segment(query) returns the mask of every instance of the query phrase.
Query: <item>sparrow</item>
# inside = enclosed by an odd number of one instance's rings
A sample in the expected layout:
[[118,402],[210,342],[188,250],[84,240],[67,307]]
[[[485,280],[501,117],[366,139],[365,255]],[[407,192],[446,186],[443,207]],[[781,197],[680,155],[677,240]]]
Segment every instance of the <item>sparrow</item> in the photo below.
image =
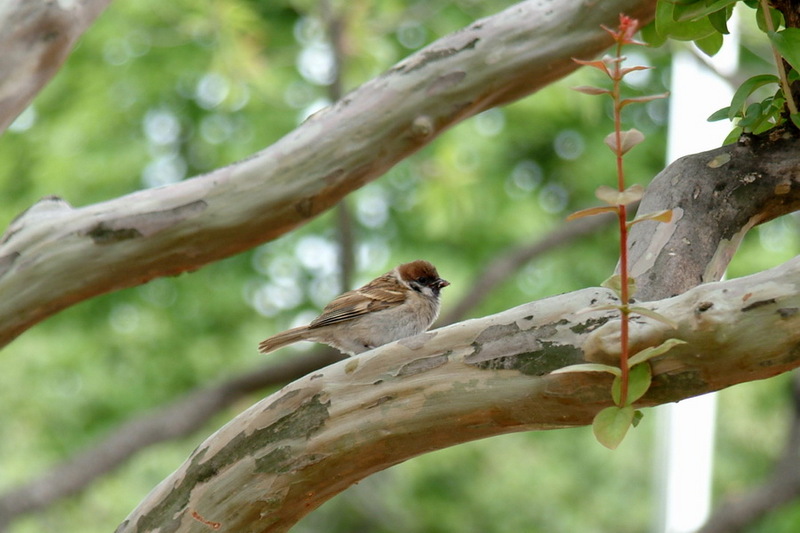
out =
[[259,353],[267,353],[298,341],[311,341],[327,344],[348,355],[355,355],[385,344],[426,331],[438,316],[440,305],[440,290],[450,283],[439,277],[436,269],[431,263],[423,260],[416,260],[399,266],[359,288],[344,293],[332,300],[310,324],[291,329],[268,338],[259,344]]

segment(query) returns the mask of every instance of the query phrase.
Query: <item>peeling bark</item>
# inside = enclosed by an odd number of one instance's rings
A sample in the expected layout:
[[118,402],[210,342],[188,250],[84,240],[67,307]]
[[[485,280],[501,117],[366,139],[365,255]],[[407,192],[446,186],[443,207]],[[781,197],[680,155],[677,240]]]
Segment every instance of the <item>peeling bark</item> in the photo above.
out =
[[342,197],[383,174],[390,167],[428,143],[453,124],[491,107],[506,104],[533,92],[577,68],[571,58],[595,56],[610,44],[610,37],[599,25],[614,26],[621,11],[645,21],[651,20],[656,0],[618,0],[601,2],[586,10],[582,1],[529,0],[439,40],[344,97],[341,101],[318,113],[275,144],[241,162],[173,185],[142,191],[95,205],[49,211],[48,216],[21,216],[0,242],[0,348],[36,322],[66,307],[96,295],[191,270],[278,237],[336,204]]
[[[274,238],[309,220],[468,116],[527,95],[576,68],[570,58],[594,56],[610,43],[600,24],[614,26],[621,11],[647,22],[652,16],[655,0],[594,2],[526,1],[432,44],[318,114],[272,146],[242,162],[178,184],[75,209],[58,198],[46,198],[13,221],[0,242],[0,347],[43,318],[88,297],[199,267]],[[615,362],[619,322],[607,312],[577,312],[613,300],[610,292],[589,288],[411,338],[310,374],[249,409],[207,440],[179,470],[153,491],[120,527],[118,531],[206,531],[209,527],[235,531],[283,531],[330,497],[369,474],[433,449],[502,433],[588,424],[598,410],[609,404],[610,377],[595,373],[551,375],[552,370],[584,361]],[[797,209],[798,146],[796,138],[774,134],[683,159],[664,171],[650,187],[639,212],[673,209],[677,217],[671,224],[637,223],[632,233],[632,267],[647,305],[681,324],[676,332],[641,318],[631,324],[634,351],[675,336],[688,342],[653,361],[654,384],[640,405],[666,403],[796,368],[800,357],[800,259],[749,278],[687,289],[719,277],[744,233],[756,224]],[[6,126],[58,67],[79,34],[108,1],[78,2],[76,23],[50,27],[24,11],[64,4],[15,1],[0,9],[22,17],[16,26],[28,35],[0,33],[0,42],[17,46],[0,61],[0,96],[0,120]],[[38,64],[22,54],[20,45],[42,60]]]
[[[323,502],[369,474],[427,452],[471,440],[517,431],[549,429],[589,424],[597,411],[610,404],[610,376],[604,373],[550,374],[555,369],[587,361],[608,361],[618,357],[619,320],[611,312],[586,310],[614,302],[614,295],[605,289],[586,289],[518,307],[493,316],[467,321],[394,343],[327,367],[296,381],[258,403],[208,438],[175,473],[162,482],[118,528],[119,533],[134,531],[205,531],[210,521],[225,530],[243,532],[284,531]],[[769,377],[800,365],[800,257],[777,268],[737,280],[702,285],[679,296],[647,304],[651,308],[679,324],[677,330],[647,319],[633,318],[631,334],[633,350],[656,345],[673,336],[688,342],[651,361],[654,383],[638,406],[656,405],[710,392],[736,383]]]
[[679,159],[654,178],[641,202],[638,213],[650,213],[672,208],[674,216],[672,223],[644,222],[632,226],[630,236],[630,272],[637,282],[637,299],[653,300],[679,294],[700,283],[719,280],[746,232],[754,226],[800,209],[800,142],[793,131],[774,130],[761,137],[742,136],[738,143]]

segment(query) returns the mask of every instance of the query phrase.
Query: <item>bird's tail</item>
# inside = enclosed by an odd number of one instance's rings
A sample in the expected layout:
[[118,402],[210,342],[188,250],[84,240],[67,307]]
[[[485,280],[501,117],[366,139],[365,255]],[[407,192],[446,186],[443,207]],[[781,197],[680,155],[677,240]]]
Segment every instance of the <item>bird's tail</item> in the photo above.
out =
[[304,339],[304,333],[308,330],[307,326],[300,326],[275,335],[260,342],[258,347],[260,353],[264,354],[294,343]]

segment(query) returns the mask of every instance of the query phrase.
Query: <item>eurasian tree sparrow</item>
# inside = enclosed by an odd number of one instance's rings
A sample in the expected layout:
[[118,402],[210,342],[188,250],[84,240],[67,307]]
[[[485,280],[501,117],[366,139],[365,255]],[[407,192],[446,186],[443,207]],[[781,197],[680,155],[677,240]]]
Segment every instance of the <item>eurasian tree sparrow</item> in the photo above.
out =
[[447,281],[440,278],[436,269],[430,262],[417,260],[409,263],[402,264],[360,288],[343,293],[328,304],[320,315],[308,325],[294,328],[270,337],[259,344],[259,352],[266,353],[302,340],[327,344],[349,355],[354,355],[388,343],[426,331],[438,316],[440,289],[449,285]]

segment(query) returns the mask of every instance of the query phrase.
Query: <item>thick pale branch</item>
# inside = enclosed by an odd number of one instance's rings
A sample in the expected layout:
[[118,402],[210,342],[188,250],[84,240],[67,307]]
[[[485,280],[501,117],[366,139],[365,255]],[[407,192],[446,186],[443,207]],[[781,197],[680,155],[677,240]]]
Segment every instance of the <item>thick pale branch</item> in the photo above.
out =
[[[118,467],[143,448],[159,442],[186,436],[195,431],[221,410],[249,393],[266,387],[285,384],[342,358],[335,350],[324,348],[281,364],[267,364],[263,368],[240,375],[213,386],[200,388],[172,403],[130,420],[116,429],[105,438],[29,482],[14,488],[0,495],[0,529],[17,517],[46,507],[55,501],[79,492],[98,477]],[[526,263],[558,246],[565,246],[579,238],[602,228],[616,219],[612,217],[594,217],[581,219],[571,222],[529,245],[511,249],[490,263],[470,286],[474,289],[465,295],[440,322],[446,325],[461,320],[481,302],[489,290],[504,281]]]
[[[219,384],[200,388],[171,403],[127,421],[104,438],[30,481],[0,494],[0,530],[17,517],[45,508],[59,499],[65,498],[81,491],[98,477],[114,470],[144,448],[153,444],[186,436],[196,431],[214,415],[253,391],[290,382],[341,359],[341,355],[333,349],[323,347],[310,354],[298,355],[289,361],[277,364],[267,363],[264,367],[229,379]],[[568,223],[529,245],[512,248],[489,264],[473,283],[468,284],[474,288],[462,298],[439,323],[448,324],[461,320],[477,306],[491,289],[503,282],[526,263],[558,246],[565,246],[615,220],[614,217],[595,217],[581,219]]]
[[4,131],[19,114],[28,106],[35,96],[58,71],[80,36],[112,0],[83,0],[68,2],[17,0],[4,0],[0,5],[0,51],[0,132]]
[[661,172],[650,184],[639,208],[639,214],[656,212],[665,209],[674,209],[673,223],[645,222],[634,225],[630,234],[631,273],[637,280],[637,299],[654,300],[678,294],[701,283],[720,279],[743,237],[753,226],[800,209],[800,141],[792,132],[772,131],[759,138],[744,136],[737,143],[680,159]]
[[[509,432],[588,424],[599,409],[610,404],[610,377],[604,373],[551,374],[552,370],[583,361],[612,361],[618,344],[619,322],[610,311],[585,311],[591,307],[613,303],[613,295],[604,289],[588,289],[521,306],[497,315],[465,322],[395,343],[327,367],[293,383],[250,408],[205,441],[175,473],[160,484],[127,519],[117,531],[205,531],[211,523],[231,532],[285,531],[303,515],[367,475],[426,452],[462,442]],[[751,380],[769,377],[800,365],[800,257],[779,267],[747,278],[703,285],[679,296],[647,305],[680,324],[676,331],[658,322],[634,318],[631,339],[635,349],[658,344],[673,336],[688,342],[652,360],[654,383],[641,405],[651,405],[674,401]]]
[[599,2],[587,10],[583,1],[529,0],[439,40],[349,94],[333,106],[317,114],[281,140],[248,160],[171,186],[142,191],[110,201],[81,208],[71,208],[65,202],[45,201],[22,215],[9,227],[0,244],[0,347],[38,321],[83,299],[162,276],[191,270],[275,238],[329,208],[347,194],[375,178],[457,122],[486,109],[521,98],[575,69],[572,57],[589,57],[603,50],[610,42],[600,25],[614,26],[621,11],[647,22],[651,18],[656,0],[618,0]]

